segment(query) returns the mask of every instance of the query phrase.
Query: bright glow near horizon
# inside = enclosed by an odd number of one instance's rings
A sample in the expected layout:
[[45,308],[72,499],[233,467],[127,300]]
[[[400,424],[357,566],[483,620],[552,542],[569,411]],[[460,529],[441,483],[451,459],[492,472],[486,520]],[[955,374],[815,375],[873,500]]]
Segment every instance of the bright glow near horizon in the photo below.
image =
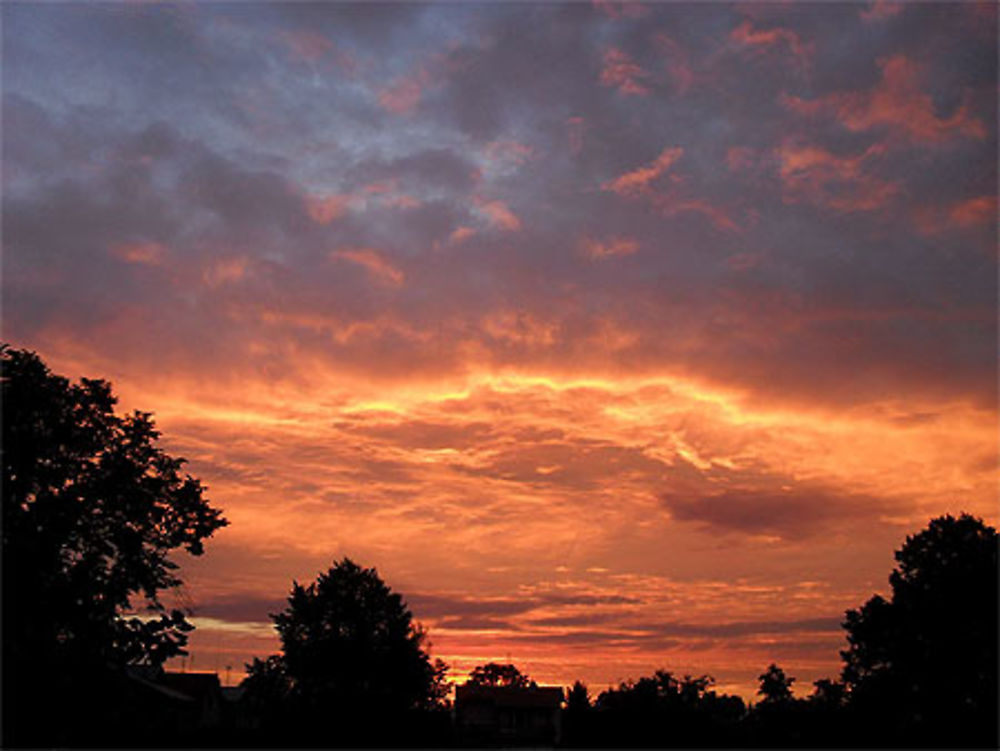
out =
[[169,452],[184,456],[232,524],[209,541],[203,558],[179,557],[186,585],[178,600],[196,611],[188,668],[242,677],[242,664],[279,648],[266,614],[280,609],[293,579],[307,583],[344,555],[378,571],[428,629],[433,652],[461,679],[480,663],[511,660],[542,684],[588,683],[593,691],[658,670],[716,676],[718,689],[752,697],[758,673],[777,661],[807,694],[813,680],[839,673],[843,611],[886,589],[893,550],[934,516],[966,510],[997,524],[996,6],[992,4],[633,4],[604,1],[587,4],[5,4],[3,12],[4,341],[37,350],[58,374],[109,378],[124,408],[153,411]]

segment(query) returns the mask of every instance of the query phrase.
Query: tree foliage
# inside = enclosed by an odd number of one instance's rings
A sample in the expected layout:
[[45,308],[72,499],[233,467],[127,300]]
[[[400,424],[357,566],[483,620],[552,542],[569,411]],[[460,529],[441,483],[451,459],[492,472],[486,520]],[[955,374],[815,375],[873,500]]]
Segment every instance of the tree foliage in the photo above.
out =
[[796,678],[787,676],[781,668],[773,663],[759,677],[759,688],[757,693],[762,696],[765,702],[774,703],[789,702],[793,697],[791,687]]
[[467,685],[482,686],[526,688],[537,684],[512,664],[502,664],[490,662],[484,665],[478,666],[473,670],[467,681]]
[[745,705],[739,697],[717,694],[712,688],[715,679],[706,675],[695,677],[688,675],[678,678],[670,671],[658,670],[651,676],[644,676],[635,681],[630,680],[601,693],[594,704],[599,721],[593,731],[600,744],[611,746],[724,746],[733,745],[738,724],[745,714]]
[[[40,655],[62,653],[119,663],[146,662],[157,664],[182,650],[189,627],[180,611],[166,612],[159,593],[182,584],[168,555],[179,548],[197,556],[203,552],[202,541],[227,522],[208,504],[199,481],[182,472],[184,460],[170,456],[155,444],[159,436],[150,414],[138,411],[123,417],[114,414],[115,397],[106,381],[83,379],[76,385],[52,373],[35,353],[4,347],[3,352],[3,528],[5,645],[9,640]],[[142,619],[144,609],[157,617]]]
[[908,537],[895,556],[897,564],[889,579],[892,592],[890,599],[875,595],[859,608],[847,611],[845,623],[849,648],[841,653],[845,663],[843,676],[855,705],[874,707],[878,712],[893,715],[892,721],[903,725],[960,729],[992,727],[992,738],[996,737],[997,680],[998,532],[967,513],[956,518],[948,515],[932,520],[927,529]]
[[83,378],[78,384],[53,374],[35,353],[2,346],[3,449],[2,458],[3,629],[5,678],[19,682],[18,691],[26,695],[35,675],[54,675],[65,686],[87,671],[102,671],[132,663],[158,664],[182,651],[191,627],[180,610],[167,610],[160,594],[181,585],[171,553],[180,549],[197,556],[203,552],[202,541],[228,522],[203,498],[204,486],[183,471],[184,460],[170,456],[156,444],[159,436],[150,414],[137,411],[125,416],[115,415],[112,388],[106,381]]
[[412,616],[400,595],[392,592],[373,569],[361,567],[346,557],[307,587],[294,582],[285,611],[272,616],[282,643],[283,655],[256,669],[250,665],[250,678],[280,670],[287,678],[293,700],[303,707],[379,707],[381,711],[389,712],[434,707],[442,701],[447,692],[444,678],[446,667],[440,660],[432,662],[424,648],[426,633],[413,623]]

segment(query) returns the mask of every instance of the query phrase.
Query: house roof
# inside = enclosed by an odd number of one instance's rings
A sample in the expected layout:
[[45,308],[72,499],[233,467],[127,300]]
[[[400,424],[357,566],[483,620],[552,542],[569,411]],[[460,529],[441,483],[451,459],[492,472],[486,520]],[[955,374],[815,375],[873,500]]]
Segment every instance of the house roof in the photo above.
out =
[[196,699],[202,699],[211,695],[221,696],[221,685],[217,673],[177,672],[164,672],[159,681],[163,686]]
[[485,703],[503,707],[532,707],[552,709],[560,708],[563,698],[562,688],[556,687],[532,687],[526,688],[503,686],[489,686],[461,685],[456,688],[456,707],[465,704],[481,704]]

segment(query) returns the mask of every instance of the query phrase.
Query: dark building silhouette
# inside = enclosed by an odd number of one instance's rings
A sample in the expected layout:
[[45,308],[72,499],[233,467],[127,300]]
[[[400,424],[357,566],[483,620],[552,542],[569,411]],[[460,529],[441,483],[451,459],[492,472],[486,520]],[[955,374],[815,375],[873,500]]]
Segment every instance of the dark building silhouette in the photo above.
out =
[[524,687],[461,685],[456,688],[455,710],[456,728],[460,745],[555,745],[561,741],[560,710],[563,696],[562,689],[557,687]]
[[223,696],[219,679],[217,673],[183,672],[164,672],[160,679],[161,685],[178,693],[190,697],[194,702],[197,708],[197,726],[203,729],[219,727],[223,721]]

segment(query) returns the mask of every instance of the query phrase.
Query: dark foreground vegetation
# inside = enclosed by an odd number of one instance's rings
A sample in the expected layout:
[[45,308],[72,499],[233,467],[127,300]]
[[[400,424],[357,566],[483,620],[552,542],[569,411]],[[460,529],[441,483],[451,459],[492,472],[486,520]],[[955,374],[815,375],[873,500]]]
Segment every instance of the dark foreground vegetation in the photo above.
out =
[[344,558],[306,587],[294,582],[284,610],[272,616],[281,640],[282,653],[252,662],[239,689],[223,690],[216,675],[167,673],[163,661],[182,652],[191,628],[183,612],[165,608],[160,595],[181,584],[169,555],[179,549],[200,555],[203,541],[227,522],[203,497],[203,487],[156,445],[157,434],[147,413],[117,417],[109,384],[86,379],[75,385],[51,373],[34,353],[3,348],[3,571],[3,745],[7,747],[202,747],[555,745],[577,747],[997,747],[997,532],[969,515],[938,517],[897,550],[889,600],[877,595],[845,615],[846,646],[840,678],[816,681],[808,698],[794,698],[792,677],[773,664],[761,673],[759,699],[748,707],[740,697],[717,694],[710,676],[676,676],[664,669],[593,696],[580,681],[564,691],[538,686],[513,665],[483,664],[450,699],[445,665],[428,657],[425,636],[403,601],[374,571]]

